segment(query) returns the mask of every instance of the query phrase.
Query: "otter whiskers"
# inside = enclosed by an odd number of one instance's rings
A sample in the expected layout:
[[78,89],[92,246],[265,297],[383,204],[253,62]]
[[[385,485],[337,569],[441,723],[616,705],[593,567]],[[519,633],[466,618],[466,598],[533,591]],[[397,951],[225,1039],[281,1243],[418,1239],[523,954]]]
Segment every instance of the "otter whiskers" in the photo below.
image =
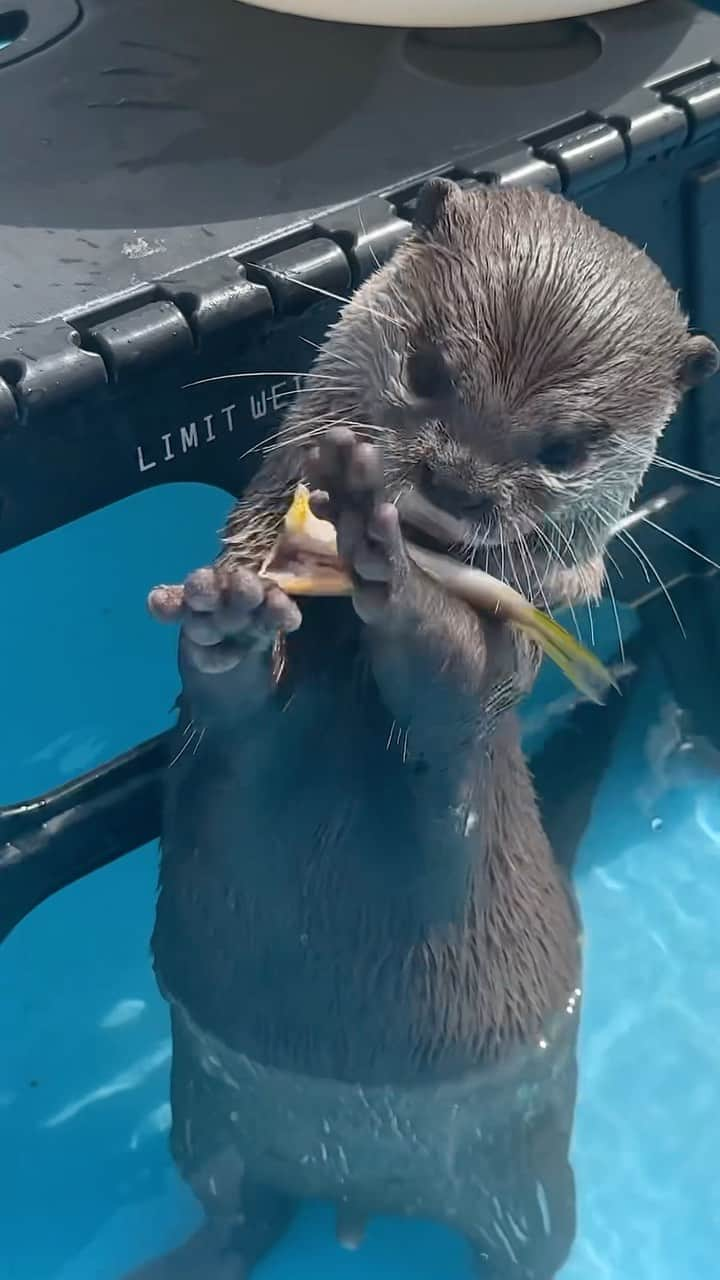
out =
[[[287,272],[280,271],[269,267],[265,264],[258,264],[248,263],[252,267],[259,268],[276,278],[306,289],[310,292],[338,302],[345,306],[350,303],[351,299],[301,279]],[[405,330],[408,326],[397,317],[381,311],[359,302],[356,296],[352,299],[352,304],[355,309],[367,312],[373,319],[387,322]]]
[[270,445],[265,452],[273,452],[299,444],[303,444],[319,435],[324,434],[334,426],[348,426],[357,431],[359,435],[376,434],[385,439],[388,430],[373,424],[359,421],[349,417],[339,418],[335,417],[321,420],[312,430],[297,432],[297,426],[293,435]]
[[[619,612],[611,578],[606,567],[605,558],[609,559],[621,578],[622,575],[614,559],[606,548],[600,544],[593,529],[581,515],[580,522],[590,545],[603,562],[603,575],[602,579],[607,589],[613,612],[618,640],[621,662],[625,663],[625,651]],[[599,519],[599,514],[591,504],[590,511]],[[605,522],[600,520],[600,527],[606,527]]]
[[181,389],[188,389],[199,386],[220,382],[243,379],[255,379],[272,377],[293,378],[305,379],[310,378],[330,383],[334,383],[340,380],[340,375],[330,374],[316,370],[276,371],[256,371],[239,371],[206,377],[201,379],[195,380],[183,385]]
[[720,487],[720,477],[698,469],[690,467],[677,461],[656,453],[649,459],[644,453],[626,442],[618,442],[618,450],[634,458],[648,466],[654,466],[658,468],[672,471],[685,478],[694,480],[712,487]]
[[720,571],[720,565],[712,559],[664,527],[658,524],[647,516],[643,516],[641,522],[654,530],[662,534],[675,543],[692,554],[704,563],[716,570]]
[[650,574],[655,579],[666,599],[683,637],[686,637],[686,631],[667,586],[649,555],[627,528],[618,528],[618,512],[614,516],[608,515],[608,524],[612,531],[612,535],[632,554],[642,569],[647,582],[651,581]]
[[[322,391],[330,389],[323,386],[303,386],[276,393],[273,400],[274,405],[282,406],[289,402],[293,402],[300,397],[304,396],[317,395]],[[347,384],[333,384],[331,389],[334,394],[340,393],[357,396],[361,389],[355,384]]]
[[239,456],[241,460],[256,453],[277,451],[284,448],[302,444],[337,425],[346,425],[352,427],[365,434],[374,433],[386,438],[389,430],[370,423],[363,423],[352,417],[339,418],[329,414],[319,414],[304,420],[302,424],[294,423],[266,436]]
[[648,554],[628,530],[624,530],[616,535],[623,542],[633,550],[637,558],[644,562],[652,575],[656,580],[666,598],[683,637],[686,638],[686,631],[667,586]]
[[[521,535],[521,553],[523,558],[527,557],[527,563],[534,576],[537,583],[538,590],[546,612],[552,616],[552,611],[544,588],[545,584],[544,579],[541,578],[536,566],[534,558],[524,535]],[[535,592],[531,591],[529,596],[533,598]],[[522,549],[524,546],[525,552]]]
[[[572,566],[577,572],[582,589],[585,590],[585,576],[574,550],[571,539],[574,533],[574,523],[571,528],[570,534],[566,535],[561,527],[550,515],[546,513],[545,519],[552,530],[558,534],[565,546],[572,562]],[[586,597],[585,602],[589,620],[591,643],[594,644],[594,624],[591,601]],[[578,636],[581,634],[575,613],[571,604],[569,607]]]
[[[667,528],[653,520],[648,515],[644,515],[639,518],[641,523],[661,534],[706,564],[711,568],[720,572],[720,564],[691,544],[685,541]],[[614,533],[616,537],[622,532],[627,533],[627,529],[619,529],[615,528]],[[715,479],[706,475],[702,482],[709,483]],[[694,473],[692,478],[697,479],[703,473]],[[670,469],[675,470],[680,470],[673,464]]]
[[[545,571],[543,577],[543,587],[544,587],[554,566],[558,566],[565,571],[568,567],[559,550],[539,523],[532,522],[534,532],[547,552]],[[581,632],[573,603],[568,601],[565,606],[570,614],[577,637],[581,641]]]
[[[360,372],[360,365],[345,354],[337,351],[333,351],[332,356],[332,360],[341,362]],[[324,353],[325,347],[321,344],[312,340],[301,334],[299,339],[319,353]]]

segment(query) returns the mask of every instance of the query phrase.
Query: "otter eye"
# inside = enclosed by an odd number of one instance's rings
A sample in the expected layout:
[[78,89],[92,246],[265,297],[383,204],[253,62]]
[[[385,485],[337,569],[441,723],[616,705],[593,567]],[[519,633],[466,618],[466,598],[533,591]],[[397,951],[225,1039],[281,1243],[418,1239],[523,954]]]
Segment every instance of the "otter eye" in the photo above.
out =
[[433,347],[425,347],[411,351],[407,357],[405,371],[407,386],[411,393],[419,399],[429,400],[447,396],[453,389],[452,377],[441,352]]
[[564,471],[581,464],[587,456],[587,447],[585,442],[578,439],[566,438],[548,441],[538,452],[537,459],[541,466],[552,471]]

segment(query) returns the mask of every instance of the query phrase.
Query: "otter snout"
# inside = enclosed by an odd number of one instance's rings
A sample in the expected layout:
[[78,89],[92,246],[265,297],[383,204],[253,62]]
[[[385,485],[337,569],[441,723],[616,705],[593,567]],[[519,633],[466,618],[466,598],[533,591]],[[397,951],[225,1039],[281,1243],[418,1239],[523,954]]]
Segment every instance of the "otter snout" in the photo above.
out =
[[455,472],[442,467],[437,467],[430,463],[424,463],[421,484],[428,499],[453,514],[470,518],[475,522],[486,520],[490,521],[497,511],[497,494],[492,492],[489,483],[479,484],[475,480],[469,488]]

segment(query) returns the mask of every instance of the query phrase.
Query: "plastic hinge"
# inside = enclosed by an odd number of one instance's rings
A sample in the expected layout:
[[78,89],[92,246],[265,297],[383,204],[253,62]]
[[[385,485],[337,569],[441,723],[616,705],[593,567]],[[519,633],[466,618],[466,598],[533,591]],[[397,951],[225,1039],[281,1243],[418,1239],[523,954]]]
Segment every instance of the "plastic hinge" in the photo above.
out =
[[183,314],[174,302],[158,300],[137,307],[120,315],[93,324],[87,317],[83,317],[83,340],[86,346],[100,354],[105,362],[110,377],[116,382],[154,370],[162,362],[192,355],[194,348],[192,332]]
[[466,171],[479,181],[507,185],[516,185],[528,187],[538,187],[557,192],[561,191],[561,178],[557,167],[533,152],[530,147],[515,140],[463,157],[458,163],[458,169]]
[[317,231],[340,245],[346,254],[350,264],[352,278],[351,284],[354,288],[380,265],[389,259],[394,251],[410,232],[407,220],[399,216],[396,208],[390,201],[381,197],[370,197],[355,204],[322,216],[314,224]]
[[628,155],[623,136],[617,128],[607,123],[595,121],[583,125],[574,130],[568,124],[568,132],[553,131],[551,136],[543,133],[529,137],[524,140],[532,149],[534,154],[556,166],[560,173],[563,193],[574,194],[601,183],[625,170],[628,164]]
[[233,337],[249,341],[261,335],[271,324],[274,313],[272,297],[268,289],[260,284],[249,281],[245,269],[233,257],[214,258],[205,263],[179,271],[161,281],[159,287],[164,297],[175,303],[183,314],[192,332],[196,347],[201,348],[204,341],[218,334],[232,332]]
[[428,181],[437,178],[444,178],[450,180],[463,190],[475,190],[481,185],[481,181],[466,168],[452,166],[428,172],[400,188],[394,190],[391,196],[400,217],[406,225],[412,223],[419,195],[422,189]]
[[[20,421],[63,407],[69,400],[79,400],[107,383],[107,373],[102,359],[96,354],[81,347],[79,335],[63,319],[39,324],[15,334],[14,345],[3,360],[0,368],[4,382],[8,384]],[[3,413],[12,411],[5,395],[0,400]]]
[[650,89],[642,88],[630,93],[617,102],[607,113],[608,121],[621,131],[629,153],[629,167],[667,154],[682,147],[687,140],[688,122],[685,112],[671,103],[664,101]]
[[680,84],[671,82],[655,86],[663,101],[682,109],[686,113],[689,127],[689,141],[694,142],[720,129],[720,72],[714,71],[697,79]]
[[279,315],[298,315],[326,294],[347,294],[351,286],[351,274],[349,262],[342,249],[330,239],[317,237],[282,251],[257,251],[245,264],[249,279],[267,287]]

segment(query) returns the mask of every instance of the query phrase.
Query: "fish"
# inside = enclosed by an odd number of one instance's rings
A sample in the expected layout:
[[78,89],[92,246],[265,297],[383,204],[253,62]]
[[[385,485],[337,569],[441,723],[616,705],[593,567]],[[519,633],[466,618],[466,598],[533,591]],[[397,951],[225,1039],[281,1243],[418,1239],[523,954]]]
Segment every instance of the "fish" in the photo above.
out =
[[[611,689],[619,688],[614,676],[598,658],[551,616],[536,607],[512,586],[488,573],[445,554],[430,550],[406,539],[405,546],[411,560],[448,593],[462,600],[477,612],[506,623],[531,638],[584,697],[601,705]],[[260,568],[260,576],[276,585],[293,597],[350,596],[354,588],[352,578],[338,554],[335,528],[331,522],[317,517],[312,510],[310,489],[300,482],[284,518],[283,528],[273,550]]]
[[284,518],[282,532],[259,570],[259,576],[272,582],[293,597],[313,596],[318,597],[348,596],[352,594],[353,584],[351,577],[338,555],[335,529],[331,522],[317,518],[311,508],[310,491],[303,483],[299,483]]

